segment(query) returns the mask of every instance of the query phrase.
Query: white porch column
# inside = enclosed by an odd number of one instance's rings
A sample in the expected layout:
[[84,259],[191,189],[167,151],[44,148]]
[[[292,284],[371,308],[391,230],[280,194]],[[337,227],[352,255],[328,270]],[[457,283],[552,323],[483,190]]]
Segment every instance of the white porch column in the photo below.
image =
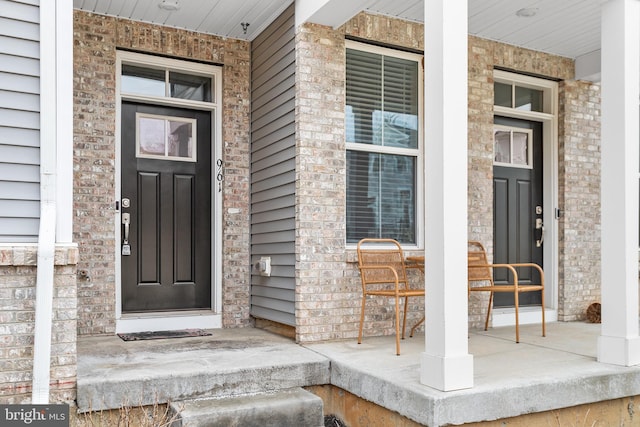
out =
[[598,361],[617,365],[628,366],[640,364],[638,284],[638,206],[639,140],[640,64],[639,60],[640,44],[640,2],[636,0],[611,0],[602,6],[602,102],[601,152],[602,172],[601,191],[602,215],[601,220],[602,262],[602,327],[598,345]]
[[467,59],[467,0],[425,0],[425,206],[426,224],[425,228],[426,334],[425,350],[421,359],[421,383],[445,392],[473,387],[473,358],[468,352],[467,243],[467,91],[468,80]]
[[[55,109],[56,121],[56,212],[56,243],[71,244],[73,241],[73,104],[73,0],[56,0],[56,44],[55,53],[56,105]],[[52,68],[41,68],[48,69],[50,73]]]

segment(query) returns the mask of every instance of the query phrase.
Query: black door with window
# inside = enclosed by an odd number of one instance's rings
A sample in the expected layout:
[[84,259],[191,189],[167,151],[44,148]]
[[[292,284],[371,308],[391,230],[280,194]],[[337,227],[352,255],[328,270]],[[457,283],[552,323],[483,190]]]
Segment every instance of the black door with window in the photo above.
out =
[[122,102],[121,166],[122,217],[129,216],[129,226],[121,226],[123,243],[122,264],[122,311],[128,312],[199,309],[211,307],[211,113],[195,110]]
[[[499,134],[506,139],[510,136],[512,144],[503,151],[519,151],[517,155],[511,154],[512,161],[504,161],[494,164],[494,240],[493,263],[504,263],[533,262],[542,266],[543,259],[542,224],[543,205],[542,130],[543,123],[503,117],[495,117],[496,130],[495,137]],[[540,283],[536,273],[532,268],[520,268],[518,271],[520,284]],[[512,293],[496,293],[494,297],[494,305],[498,307],[514,306],[514,298]],[[520,295],[519,305],[541,304],[541,296],[539,292],[528,292]],[[497,269],[494,276],[495,284],[508,283],[507,270]],[[494,146],[497,153],[499,143],[495,142]]]

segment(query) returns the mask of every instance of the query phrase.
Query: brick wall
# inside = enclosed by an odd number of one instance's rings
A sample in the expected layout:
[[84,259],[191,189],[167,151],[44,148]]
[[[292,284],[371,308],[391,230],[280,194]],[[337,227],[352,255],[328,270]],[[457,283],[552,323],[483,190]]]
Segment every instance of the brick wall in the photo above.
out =
[[[468,41],[468,118],[468,209],[469,239],[481,241],[486,245],[493,241],[493,99],[494,94],[493,81],[493,53],[494,43],[472,37]],[[484,327],[484,322],[489,296],[483,292],[475,292],[470,296],[469,307],[469,323],[471,327]]]
[[[374,38],[380,42],[418,49],[422,42],[422,26],[401,21],[372,15],[360,14],[339,30],[311,24],[299,27],[296,37],[296,136],[297,140],[296,255],[296,297],[297,339],[302,342],[357,337],[361,297],[360,282],[355,264],[355,250],[345,250],[346,232],[345,228],[346,158],[344,131],[345,75],[345,34],[362,38]],[[367,304],[367,317],[375,320],[366,323],[365,336],[388,334],[394,333],[393,316],[386,299],[373,297]],[[422,301],[416,298],[411,309],[410,324],[418,320],[423,309]]]
[[346,157],[344,137],[344,96],[345,56],[343,35],[326,27],[309,24],[297,29],[296,42],[296,239],[295,243],[296,261],[296,334],[299,341],[313,341],[340,338],[357,328],[357,319],[355,315],[357,296],[343,278],[344,266],[345,216],[345,177]]
[[[0,336],[0,403],[5,404],[31,403],[36,286],[37,245],[30,246],[0,246]],[[78,259],[78,252],[75,246],[61,247],[56,248],[54,261],[55,265],[54,278],[50,397],[51,402],[67,402],[75,400],[77,315],[76,296],[76,266]]]
[[[355,264],[355,251],[345,249],[344,207],[344,125],[340,104],[344,102],[344,35],[410,49],[423,50],[423,29],[421,25],[378,15],[359,14],[338,30],[307,24],[297,30],[297,100],[298,188],[297,295],[298,341],[307,341],[356,337],[360,302],[360,284]],[[572,143],[572,170],[562,169],[559,193],[572,198],[571,203],[561,207],[567,216],[560,224],[578,236],[599,220],[596,214],[583,212],[585,208],[599,202],[599,152],[596,144],[598,124],[592,120],[598,110],[597,87],[579,82],[573,82],[574,64],[572,60],[469,36],[469,238],[491,243],[493,238],[493,71],[495,67],[569,82],[560,93],[560,104],[571,103],[572,107],[563,111],[560,121],[561,137]],[[586,300],[593,299],[599,287],[599,265],[595,260],[599,253],[599,228],[574,240],[571,244],[582,249],[571,254],[565,254],[565,234],[560,233],[560,263],[566,274],[567,261],[572,266],[571,274],[581,276],[570,279],[571,285],[562,287],[560,307],[561,320],[571,320],[578,317]],[[386,303],[373,300],[367,303],[367,316],[373,320],[365,324],[365,335],[393,334],[393,316]],[[469,310],[470,327],[483,325],[487,295],[474,295]],[[581,187],[568,188],[582,179],[582,169],[589,169],[591,175]],[[588,263],[581,261],[581,253],[591,253]],[[418,302],[410,310],[423,310]],[[577,126],[567,126],[577,120],[583,122]],[[587,298],[582,287],[589,287]]]
[[600,193],[600,86],[589,82],[565,81],[560,86],[560,98],[564,101],[560,103],[559,152],[560,207],[563,211],[559,221],[561,248],[559,271],[559,319],[568,321],[585,319],[587,307],[593,302],[599,302],[601,277],[600,272],[600,208],[601,204]]
[[[225,327],[249,325],[249,238],[248,234],[249,48],[248,43],[75,11],[74,84],[75,144],[75,239],[80,245],[79,269],[86,270],[89,278],[78,283],[79,334],[113,333],[115,326],[115,270],[113,208],[115,196],[115,54],[117,47],[223,64],[224,104],[223,130],[225,171],[223,227],[223,323]],[[344,250],[345,147],[344,142],[344,35],[421,51],[423,42],[423,26],[383,16],[360,14],[337,30],[309,24],[298,29],[297,38],[297,241],[296,294],[299,341],[356,337],[360,292],[353,251]],[[469,236],[487,242],[492,242],[492,173],[493,67],[498,67],[564,80],[573,78],[572,60],[469,37]],[[568,140],[574,154],[559,161],[571,160],[562,170],[560,194],[566,205],[561,207],[566,215],[561,224],[561,279],[568,279],[567,286],[561,283],[561,316],[565,321],[579,317],[585,303],[598,296],[599,272],[594,263],[580,264],[582,254],[565,250],[565,241],[586,252],[585,241],[591,254],[598,253],[600,246],[594,233],[571,240],[569,234],[580,235],[596,217],[584,222],[582,203],[591,203],[594,194],[568,187],[580,181],[581,168],[592,167],[592,174],[597,174],[599,153],[582,133],[584,127],[568,125],[586,113],[578,103],[563,111],[560,124],[561,151]],[[562,87],[560,105],[588,98],[588,109],[597,107],[598,101],[593,86],[571,81]],[[393,319],[384,304],[372,304],[374,322],[367,324],[369,335],[393,333]],[[483,301],[481,296],[470,305],[470,321],[473,326],[481,322]],[[594,177],[589,188],[596,191],[597,181]],[[562,305],[562,300],[579,301],[583,302]],[[586,146],[588,156],[577,155]]]
[[[569,59],[471,37],[469,43],[469,236],[491,244],[493,240],[492,225],[492,154],[493,86],[492,69],[496,67],[561,80],[559,88],[558,143],[558,207],[563,211],[558,223],[559,254],[558,315],[560,321],[584,320],[587,305],[600,299],[600,102],[599,85],[572,80],[574,73],[574,63]],[[470,308],[470,324],[475,327],[481,325],[484,300],[472,301]]]
[[114,221],[115,177],[115,19],[74,11],[74,230],[74,239],[79,245],[80,256],[78,268],[88,273],[78,281],[78,331],[79,335],[88,334],[114,333],[115,288]]
[[115,275],[114,230],[116,115],[115,70],[116,48],[124,48],[146,53],[167,55],[178,58],[223,65],[223,159],[225,163],[225,180],[223,189],[223,324],[226,328],[249,325],[249,193],[248,189],[249,151],[249,43],[121,19],[101,16],[74,10],[74,239],[80,246],[79,269],[87,271],[87,277],[78,283],[78,299],[79,313],[78,330],[81,335],[112,334],[115,330]]
[[[493,238],[493,82],[493,69],[497,67],[523,73],[561,80],[572,80],[574,72],[574,65],[572,60],[469,36],[469,183],[468,215],[469,221],[469,238],[482,241],[491,255]],[[483,293],[475,293],[471,297],[469,312],[470,327],[479,327],[484,324],[484,318],[488,296]],[[564,242],[561,230],[559,236],[560,257],[562,257]],[[565,94],[561,92],[558,97],[561,108],[567,102],[564,98]],[[559,119],[560,124],[563,119],[572,120],[572,115],[580,112],[574,111]],[[578,296],[569,292],[563,297],[570,299]],[[559,181],[559,194],[563,193],[563,183]],[[593,196],[574,193],[578,197],[591,197]],[[576,89],[576,96],[580,96],[580,85]],[[564,303],[561,296],[559,303],[561,308]],[[573,178],[579,180],[579,175]],[[592,270],[584,272],[590,274]]]

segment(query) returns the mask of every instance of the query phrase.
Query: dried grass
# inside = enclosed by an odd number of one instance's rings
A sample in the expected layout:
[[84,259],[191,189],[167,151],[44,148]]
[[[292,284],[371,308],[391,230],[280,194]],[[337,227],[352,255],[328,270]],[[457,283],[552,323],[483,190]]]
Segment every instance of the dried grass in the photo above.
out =
[[119,409],[109,410],[91,411],[79,414],[72,411],[71,418],[71,425],[81,427],[170,427],[180,419],[180,411],[175,412],[170,408],[169,404],[161,404],[156,402],[151,405],[122,405]]

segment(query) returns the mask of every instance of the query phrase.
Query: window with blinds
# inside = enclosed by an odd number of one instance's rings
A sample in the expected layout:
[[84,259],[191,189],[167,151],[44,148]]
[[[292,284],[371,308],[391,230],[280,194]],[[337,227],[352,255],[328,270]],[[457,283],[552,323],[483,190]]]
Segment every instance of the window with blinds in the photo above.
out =
[[354,243],[365,237],[393,238],[404,244],[417,244],[417,196],[419,192],[418,168],[421,146],[421,71],[419,67],[421,56],[353,42],[347,44],[346,57],[346,106],[347,180],[347,221],[346,225],[347,243]]

